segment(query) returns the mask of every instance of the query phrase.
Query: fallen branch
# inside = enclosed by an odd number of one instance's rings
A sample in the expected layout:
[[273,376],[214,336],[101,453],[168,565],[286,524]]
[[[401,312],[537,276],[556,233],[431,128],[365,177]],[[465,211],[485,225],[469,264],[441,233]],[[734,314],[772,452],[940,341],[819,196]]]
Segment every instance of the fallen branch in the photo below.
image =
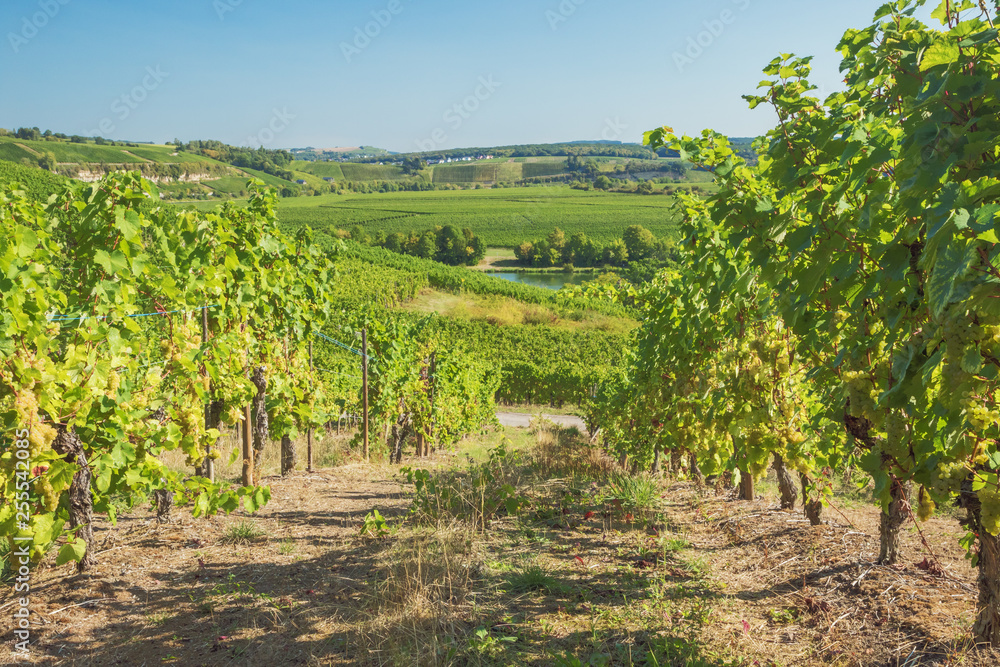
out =
[[71,608],[72,608],[94,603],[106,600],[108,598],[99,598],[66,606],[55,611],[47,613],[51,616]]

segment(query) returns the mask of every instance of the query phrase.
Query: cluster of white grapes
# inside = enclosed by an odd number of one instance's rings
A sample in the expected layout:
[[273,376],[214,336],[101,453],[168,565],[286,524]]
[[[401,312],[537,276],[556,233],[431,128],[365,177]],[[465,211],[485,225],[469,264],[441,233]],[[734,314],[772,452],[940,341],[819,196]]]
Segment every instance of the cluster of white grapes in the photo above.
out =
[[854,417],[867,419],[877,425],[882,417],[877,408],[877,402],[878,392],[867,373],[860,371],[844,371],[842,377],[850,403],[850,414]]
[[882,448],[886,454],[895,458],[898,463],[911,456],[908,424],[905,414],[898,410],[892,410],[885,416],[885,423],[886,437]]
[[34,485],[34,490],[41,498],[41,503],[45,510],[51,512],[57,509],[59,503],[60,493],[52,486],[49,476],[42,474],[36,478]]
[[33,390],[25,390],[16,394],[14,400],[14,407],[18,417],[18,422],[22,428],[29,429],[29,453],[31,460],[36,460],[46,451],[50,448],[57,436],[57,432],[55,428],[41,420],[39,413],[38,397]]
[[965,463],[960,461],[940,464],[934,472],[932,487],[937,494],[943,496],[954,494],[960,491],[963,481],[968,477],[969,471]]
[[121,378],[117,369],[112,369],[107,379],[107,386],[106,395],[109,399],[116,400],[120,386]]
[[[14,392],[12,399],[12,406],[17,416],[19,427],[28,431],[29,455],[29,462],[41,461],[50,450],[58,434],[57,430],[49,423],[43,420],[40,410],[38,392],[42,387],[37,380],[32,380]],[[46,472],[49,468],[46,466],[40,469],[34,467],[39,473],[33,484],[34,490],[41,498],[41,503],[47,511],[54,511],[58,506],[61,491],[54,488]],[[14,365],[39,371],[43,369],[43,361],[30,352],[20,351]],[[0,378],[6,387],[13,388],[14,378],[13,373],[5,368]],[[11,470],[5,472],[12,472],[15,459],[10,459]]]
[[980,520],[982,528],[992,535],[1000,535],[1000,488],[993,484],[988,484],[977,492],[981,505],[981,511]]
[[919,491],[918,498],[917,517],[922,521],[928,520],[934,513],[936,506],[929,493],[922,485]]
[[964,411],[966,418],[971,426],[977,431],[983,431],[1000,421],[1000,412],[996,408],[992,409],[983,404],[982,400],[974,395],[969,391],[959,402]]

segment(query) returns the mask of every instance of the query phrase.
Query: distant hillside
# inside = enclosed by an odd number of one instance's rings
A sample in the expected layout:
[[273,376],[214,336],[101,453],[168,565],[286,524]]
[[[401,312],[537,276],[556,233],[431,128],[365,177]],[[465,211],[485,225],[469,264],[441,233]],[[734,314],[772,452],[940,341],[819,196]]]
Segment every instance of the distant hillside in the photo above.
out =
[[730,142],[735,149],[738,155],[744,158],[751,165],[756,165],[758,162],[758,155],[751,145],[758,139],[754,137],[730,137]]
[[[258,177],[285,197],[334,193],[362,193],[514,186],[541,182],[590,183],[601,175],[627,181],[704,182],[706,175],[696,173],[674,156],[659,156],[644,146],[613,141],[590,141],[449,150],[430,153],[396,154],[371,146],[327,148],[273,149],[236,147],[212,140],[165,145],[127,142],[46,133],[20,128],[16,134],[0,128],[0,161],[36,168],[80,180],[94,181],[116,170],[137,170],[157,184],[162,198],[169,200],[214,200],[245,197],[247,180]],[[752,156],[748,139],[741,140],[737,150]]]
[[[607,141],[578,141],[548,144],[532,144],[486,147],[473,147],[393,154],[393,159],[400,162],[408,158],[431,159],[437,160],[484,156],[488,155],[497,158],[509,158],[551,156],[568,157],[572,155],[583,156],[627,157],[642,159],[652,159],[657,156],[652,150],[639,144]],[[384,156],[361,158],[354,161],[363,161],[376,162],[384,160]]]
[[370,158],[375,159],[396,154],[385,149],[369,146],[358,146],[360,147],[306,148],[293,148],[289,150],[297,160],[308,161],[341,161]]
[[[278,189],[285,196],[294,196],[303,193],[303,185],[296,182],[301,177],[290,170],[285,173],[286,178],[276,177],[253,167],[273,165],[270,158],[263,160],[246,159],[246,166],[240,166],[244,150],[249,156],[260,152],[226,146],[220,142],[195,142],[182,146],[110,141],[92,138],[56,136],[31,138],[20,138],[5,130],[0,130],[0,164],[8,165],[12,163],[36,171],[41,167],[54,174],[85,181],[96,180],[113,171],[128,170],[140,171],[143,176],[156,183],[164,199],[208,199],[245,196],[247,180],[257,176]],[[313,184],[317,187],[324,183],[318,178]]]

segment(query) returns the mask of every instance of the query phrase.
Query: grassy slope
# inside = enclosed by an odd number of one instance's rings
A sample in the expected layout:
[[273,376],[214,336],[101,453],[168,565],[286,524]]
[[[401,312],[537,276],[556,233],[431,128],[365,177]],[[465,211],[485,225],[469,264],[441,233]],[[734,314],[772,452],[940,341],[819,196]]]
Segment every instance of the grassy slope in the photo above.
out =
[[389,165],[381,165],[344,163],[339,165],[343,174],[343,178],[349,181],[372,181],[376,180],[387,181],[403,180],[408,177],[403,173],[402,168]]
[[[186,153],[172,155],[175,151],[174,146],[142,144],[137,147],[88,144],[53,141],[27,141],[5,136],[0,138],[0,159],[19,159],[26,156],[37,158],[37,154],[52,152],[60,163],[91,163],[140,164],[150,162],[163,163],[222,164],[209,158]],[[34,154],[25,151],[22,146],[34,151]]]
[[307,173],[321,178],[326,177],[331,177],[338,181],[345,180],[344,175],[339,163],[333,162],[317,162],[296,160],[292,163],[291,168],[297,171]]
[[210,188],[214,191],[220,194],[237,196],[246,194],[246,188],[249,176],[234,176],[208,181],[202,181],[202,184]]
[[0,141],[0,160],[6,160],[18,162],[25,158],[35,162],[38,158],[38,156],[26,150],[20,146],[12,142],[6,141]]
[[288,186],[295,188],[300,187],[292,181],[287,181],[285,180],[258,170],[247,168],[242,168],[243,171],[263,181],[267,184],[280,189],[280,188]]
[[320,177],[311,173],[294,170],[295,180],[304,179],[310,187],[319,191],[329,191],[329,184]]

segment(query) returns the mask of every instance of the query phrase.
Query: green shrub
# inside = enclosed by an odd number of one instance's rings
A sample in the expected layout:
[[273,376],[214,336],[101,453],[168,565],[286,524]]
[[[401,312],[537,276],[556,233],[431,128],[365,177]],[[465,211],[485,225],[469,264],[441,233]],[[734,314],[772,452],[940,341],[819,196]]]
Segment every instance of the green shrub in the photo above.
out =
[[457,519],[470,523],[475,530],[485,530],[492,520],[505,515],[516,515],[527,500],[517,492],[524,466],[520,453],[509,449],[503,444],[489,451],[489,459],[483,463],[469,462],[466,468],[432,472],[424,469],[402,468],[407,480],[416,487],[412,512],[421,521],[438,522],[444,519]]

